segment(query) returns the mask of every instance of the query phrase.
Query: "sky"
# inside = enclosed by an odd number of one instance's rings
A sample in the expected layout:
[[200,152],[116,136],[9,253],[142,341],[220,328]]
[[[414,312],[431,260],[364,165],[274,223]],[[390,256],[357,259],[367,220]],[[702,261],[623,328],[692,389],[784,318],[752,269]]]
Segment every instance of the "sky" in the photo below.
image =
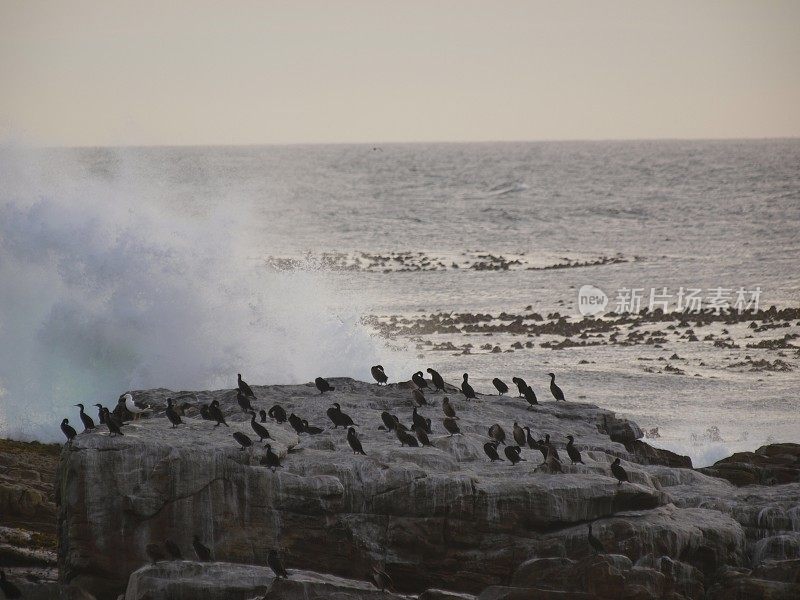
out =
[[82,0],[55,2],[36,0],[0,0],[0,136],[48,145],[157,145],[607,139],[800,137],[800,0],[585,1],[355,0],[320,1]]

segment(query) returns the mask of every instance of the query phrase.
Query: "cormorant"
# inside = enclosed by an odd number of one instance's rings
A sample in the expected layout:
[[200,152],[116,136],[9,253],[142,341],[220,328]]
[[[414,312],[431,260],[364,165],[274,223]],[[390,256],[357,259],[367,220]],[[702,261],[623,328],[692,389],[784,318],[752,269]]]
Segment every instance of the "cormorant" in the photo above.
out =
[[138,420],[139,416],[143,413],[148,411],[150,409],[143,409],[137,406],[134,401],[132,394],[127,393],[123,395],[125,407],[133,416],[133,420]]
[[116,418],[109,412],[107,408],[103,408],[104,420],[109,430],[109,435],[124,435],[121,431],[121,427]]
[[547,447],[549,454],[550,452],[556,461],[561,462],[561,460],[557,450],[550,440],[550,435],[546,433],[545,438],[545,446]]
[[620,458],[616,458],[613,462],[611,466],[611,470],[613,475],[618,481],[618,485],[621,485],[622,481],[629,482],[628,474],[627,473],[620,463]]
[[545,462],[548,468],[551,473],[562,473],[561,463],[556,454],[555,453],[555,448],[550,443],[547,447],[547,456]]
[[77,404],[74,406],[79,407],[80,411],[79,415],[84,427],[84,433],[95,428],[95,424],[91,417],[84,412],[84,404]]
[[530,386],[527,386],[523,395],[529,404],[529,410],[533,406],[538,404],[538,400],[534,392]]
[[266,447],[267,452],[265,456],[260,460],[260,464],[269,468],[274,472],[277,468],[281,468],[280,457],[273,452],[270,444],[266,444],[265,449]]
[[315,384],[317,388],[321,394],[327,391],[334,391],[335,387],[330,385],[327,380],[321,377],[317,377],[315,380]]
[[498,378],[493,378],[492,382],[494,386],[498,391],[500,396],[507,393],[509,389],[507,385],[503,381]]
[[384,385],[388,382],[388,377],[385,372],[383,366],[379,365],[371,367],[371,373],[373,377],[378,383],[378,385],[384,384]]
[[355,429],[353,427],[349,427],[347,435],[347,439],[348,443],[355,454],[361,454],[366,456],[361,443],[357,436]]
[[228,425],[222,412],[219,407],[219,403],[217,400],[213,400],[209,407],[208,412],[210,419],[208,420],[216,420],[215,428],[220,424],[224,424],[227,428]]
[[431,375],[431,379],[436,391],[444,391],[445,387],[445,383],[442,377],[438,372],[431,368],[427,368],[426,371]]
[[526,439],[529,449],[538,449],[539,446],[536,440],[532,436],[530,432],[530,427],[526,426],[524,428],[526,432]]
[[427,402],[423,392],[419,389],[412,389],[412,393],[414,401],[420,406],[427,405]]
[[245,434],[241,432],[237,431],[232,434],[235,439],[241,446],[240,450],[244,450],[247,448],[252,446],[252,440]]
[[274,573],[276,579],[283,578],[288,578],[288,573],[284,567],[282,562],[277,553],[273,548],[269,550],[267,563]]
[[555,382],[555,376],[553,373],[549,373],[550,378],[551,376],[550,389],[552,394],[556,401],[565,401],[564,393],[561,389]]
[[371,577],[374,584],[380,591],[384,591],[387,589],[394,591],[394,585],[392,580],[386,572],[373,565],[371,572]]
[[517,446],[524,447],[527,441],[526,439],[525,432],[522,427],[521,428],[515,420],[513,427],[512,434]]
[[417,438],[422,446],[432,446],[432,444],[424,428],[416,427],[415,431]]
[[212,420],[211,415],[210,417],[209,406],[206,404],[202,404],[200,408],[200,414],[203,420]]
[[399,441],[401,441],[401,446],[419,447],[419,443],[415,437],[407,432],[404,428],[399,427],[395,427],[395,433]]
[[287,418],[287,414],[285,410],[280,405],[276,404],[270,408],[269,413],[267,413],[270,418],[274,420],[278,423],[282,423],[286,422]]
[[528,386],[524,379],[516,377],[512,377],[512,382],[516,384],[519,392],[519,397],[525,396],[525,391]]
[[448,431],[451,438],[455,434],[461,434],[460,428],[454,419],[448,417],[443,419],[443,424],[444,428]]
[[448,417],[454,419],[458,419],[455,409],[451,403],[449,397],[444,397],[442,405],[443,413]]
[[427,389],[429,387],[427,382],[424,378],[422,371],[418,371],[412,375],[412,381],[417,387],[421,389],[423,388]]
[[98,404],[93,405],[98,408],[98,419],[100,424],[105,424],[104,412],[104,408],[102,404],[96,403]]
[[408,429],[404,424],[400,422],[399,418],[395,415],[391,415],[394,420],[395,423],[394,428],[396,431],[398,430],[406,432],[408,431]]
[[488,433],[489,437],[493,439],[497,442],[505,445],[505,440],[506,436],[505,432],[502,427],[498,424],[494,424],[489,428]]
[[520,457],[520,446],[507,446],[504,448],[504,452],[509,461],[514,465],[521,461],[525,461],[526,460]]
[[307,420],[302,420],[304,428],[304,432],[313,435],[319,434],[323,432],[323,429],[315,426],[310,426]]
[[381,419],[384,425],[385,430],[389,431],[393,431],[395,429],[396,421],[396,417],[387,411],[383,411],[381,414]]
[[593,535],[592,529],[592,525],[590,522],[588,525],[588,532],[587,539],[589,544],[596,553],[605,553],[605,549],[603,545],[598,538]]
[[22,598],[21,592],[17,586],[14,583],[7,579],[4,571],[0,570],[0,590],[2,590],[6,599],[15,599]]
[[260,422],[264,424],[267,420],[267,414],[266,410],[262,409],[259,412]]
[[251,421],[250,423],[253,430],[259,437],[259,442],[261,442],[265,439],[272,439],[267,429],[262,425],[255,420],[256,413],[253,411],[251,411]]
[[353,426],[357,426],[353,421],[350,416],[342,412],[339,403],[334,403],[326,412],[327,415],[334,424],[334,429],[341,425],[346,427]]
[[305,427],[303,423],[302,419],[293,413],[291,413],[288,420],[293,429],[299,434],[305,433]]
[[246,396],[256,398],[256,397],[249,385],[242,379],[241,374],[237,374],[238,389]]
[[60,426],[62,431],[66,437],[69,443],[71,443],[73,439],[77,434],[76,430],[70,426],[67,418],[64,418],[62,421]]
[[165,560],[166,556],[158,544],[151,543],[146,545],[146,553],[152,562],[152,565],[154,565],[160,560]]
[[492,443],[493,442],[486,442],[483,447],[486,454],[490,459],[491,463],[498,460],[502,461],[497,451],[497,446],[496,442]]
[[429,422],[421,415],[417,411],[416,406],[412,413],[412,430],[416,430],[421,429],[427,433],[431,433]]
[[468,382],[468,374],[464,373],[463,377],[463,381],[461,387],[462,392],[467,400],[471,399],[475,399],[476,397],[474,390]]
[[571,460],[573,465],[577,463],[584,464],[582,460],[581,455],[579,451],[574,445],[574,439],[572,435],[566,436],[569,441],[566,446],[566,450],[568,455]]
[[172,398],[167,398],[167,402],[166,415],[169,420],[172,424],[172,428],[176,428],[178,424],[183,424],[180,416],[173,406],[173,402]]
[[211,550],[202,543],[197,535],[194,535],[192,544],[194,550],[197,557],[200,561],[205,562],[212,560],[212,554]]
[[182,552],[176,543],[169,539],[165,539],[164,544],[165,548],[170,556],[174,560],[183,560]]
[[243,412],[249,412],[255,410],[251,405],[250,398],[243,393],[241,389],[237,389],[237,402]]

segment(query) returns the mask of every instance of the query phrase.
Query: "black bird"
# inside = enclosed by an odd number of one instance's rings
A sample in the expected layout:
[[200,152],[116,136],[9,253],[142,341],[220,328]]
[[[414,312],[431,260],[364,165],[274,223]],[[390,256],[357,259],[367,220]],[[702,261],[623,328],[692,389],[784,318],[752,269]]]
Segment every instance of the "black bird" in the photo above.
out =
[[451,438],[455,434],[461,434],[460,428],[454,419],[450,418],[443,418],[443,424],[444,428],[449,432]]
[[251,406],[250,397],[244,394],[241,389],[237,389],[237,402],[243,412],[249,412],[255,409]]
[[235,439],[241,446],[240,450],[244,450],[249,447],[251,447],[253,443],[251,439],[245,434],[241,432],[237,431],[232,434]]
[[525,391],[528,386],[524,379],[516,377],[512,377],[512,382],[516,384],[519,392],[519,397],[525,396]]
[[260,422],[264,424],[267,420],[267,414],[266,410],[262,409],[259,412]]
[[429,422],[421,415],[417,411],[416,406],[412,412],[412,430],[416,430],[421,429],[427,433],[432,433]]
[[514,465],[521,461],[525,461],[526,460],[520,457],[520,448],[517,446],[507,446],[504,448],[504,452],[509,461]]
[[371,373],[373,377],[378,383],[378,385],[385,384],[387,383],[388,377],[385,373],[383,366],[379,365],[371,367]]
[[375,586],[381,591],[388,589],[391,591],[394,589],[394,585],[390,576],[383,570],[375,566],[372,566],[371,575],[372,580]]
[[419,443],[415,437],[407,432],[404,428],[399,427],[395,427],[395,433],[399,441],[401,441],[401,446],[419,447]]
[[274,549],[270,549],[267,562],[269,566],[274,573],[276,579],[283,578],[288,578],[288,573],[284,567],[282,562],[277,553]]
[[539,447],[538,443],[532,436],[530,432],[530,427],[527,426],[523,428],[526,430],[526,439],[529,449],[538,449]]
[[342,412],[339,403],[334,403],[326,412],[327,415],[334,424],[334,429],[341,425],[346,427],[357,426],[347,414]]
[[6,599],[17,599],[22,597],[21,591],[19,589],[16,585],[6,578],[4,571],[0,570],[0,590],[2,590]]
[[274,472],[277,468],[281,468],[280,457],[272,451],[271,445],[269,443],[265,446],[267,451],[266,455],[260,460],[260,464],[269,468]]
[[489,437],[493,439],[500,444],[505,445],[505,440],[506,436],[505,432],[502,427],[498,424],[494,424],[489,428],[488,433]]
[[522,427],[521,428],[515,420],[513,427],[512,434],[515,442],[517,446],[524,447],[527,441],[526,439],[525,432]]
[[419,388],[423,388],[428,389],[428,384],[424,377],[422,371],[418,371],[412,375],[412,382]]
[[69,425],[69,422],[67,418],[64,418],[62,421],[60,426],[62,431],[70,444],[75,437],[76,437],[77,433],[75,429]]
[[98,419],[100,424],[105,424],[104,412],[104,409],[102,405],[98,403],[98,404],[93,405],[98,408]]
[[605,549],[603,545],[598,538],[593,535],[592,529],[592,525],[593,524],[589,523],[588,528],[588,532],[587,539],[589,544],[596,553],[605,553]]
[[276,404],[270,408],[269,413],[267,413],[270,418],[274,420],[278,423],[282,423],[286,422],[287,418],[287,414],[285,410],[280,405]]
[[317,388],[321,394],[327,391],[334,391],[335,387],[330,385],[327,380],[321,377],[317,377],[315,380],[315,384]]
[[169,539],[165,539],[164,542],[164,546],[170,556],[174,560],[183,560],[182,552],[176,543]]
[[361,443],[357,436],[355,429],[353,427],[349,427],[347,435],[347,439],[348,443],[355,454],[367,455],[364,451]]
[[474,390],[468,382],[468,375],[466,372],[463,376],[463,381],[461,385],[462,392],[467,400],[471,399],[475,399],[476,397]]
[[445,387],[444,381],[442,377],[438,372],[431,368],[425,370],[431,375],[431,379],[436,391],[443,391]]
[[498,378],[493,378],[492,382],[494,386],[498,391],[500,396],[507,393],[509,389],[507,385],[503,381]]
[[[557,450],[550,440],[550,435],[546,433],[544,444],[548,453],[552,455],[557,462],[561,462],[561,460]],[[544,457],[547,458],[547,455]]]
[[301,418],[297,416],[293,413],[291,413],[288,420],[293,429],[299,434],[305,433],[305,427]]
[[167,401],[166,415],[169,420],[172,424],[172,428],[176,428],[178,424],[183,424],[180,416],[173,406],[173,402],[172,398],[168,398]]
[[222,412],[220,408],[217,400],[213,400],[210,405],[208,412],[210,419],[216,421],[215,427],[223,423],[227,428],[228,425]]
[[427,405],[427,402],[423,392],[419,389],[412,389],[412,395],[416,404],[422,406]]
[[452,405],[448,397],[444,397],[442,404],[442,408],[445,415],[450,418],[457,419],[455,408]]
[[395,422],[395,423],[394,427],[395,431],[399,430],[401,431],[408,432],[408,428],[402,423],[400,422],[399,418],[395,415],[391,415]]
[[192,544],[195,553],[197,557],[200,561],[205,562],[212,560],[212,554],[211,550],[202,543],[197,535],[194,535]]
[[618,481],[618,485],[621,485],[623,481],[629,482],[628,474],[627,473],[620,463],[620,458],[616,458],[613,462],[611,466],[611,470],[613,475]]
[[381,419],[384,425],[385,431],[394,431],[396,424],[396,417],[387,411],[383,411],[381,414]]
[[555,376],[553,373],[549,373],[550,378],[551,376],[550,389],[552,394],[556,401],[565,401],[564,393],[561,389],[555,382]]
[[166,556],[158,544],[152,543],[146,545],[146,552],[152,563],[153,566],[160,560],[165,560]]
[[259,442],[261,442],[265,439],[272,439],[267,429],[262,425],[255,420],[256,413],[253,411],[251,411],[251,421],[250,423],[253,430],[259,437]]
[[237,374],[238,385],[238,389],[246,396],[255,398],[256,397],[249,385],[242,379],[241,374]]
[[79,415],[84,427],[84,433],[95,428],[95,424],[91,417],[84,412],[84,404],[77,404],[74,406],[79,407],[80,411]]
[[307,420],[302,420],[304,428],[304,432],[313,435],[319,434],[323,432],[323,429],[315,426],[310,426]]
[[579,451],[574,445],[574,439],[572,435],[568,435],[567,438],[569,441],[566,446],[567,453],[573,464],[579,463],[584,464],[582,460],[581,455]]
[[109,435],[124,435],[121,431],[121,427],[115,416],[110,413],[107,408],[103,408],[104,420],[109,430]]
[[486,442],[483,447],[486,454],[490,459],[491,463],[498,460],[502,461],[503,460],[499,455],[497,451],[497,446],[496,442],[492,443],[493,442]]
[[203,420],[212,420],[211,415],[210,417],[209,406],[206,404],[202,404],[200,408],[200,414]]
[[527,386],[523,395],[529,404],[529,410],[533,406],[538,404],[538,400],[534,392],[530,386]]
[[416,427],[415,432],[417,438],[422,446],[433,446],[424,428],[420,427]]

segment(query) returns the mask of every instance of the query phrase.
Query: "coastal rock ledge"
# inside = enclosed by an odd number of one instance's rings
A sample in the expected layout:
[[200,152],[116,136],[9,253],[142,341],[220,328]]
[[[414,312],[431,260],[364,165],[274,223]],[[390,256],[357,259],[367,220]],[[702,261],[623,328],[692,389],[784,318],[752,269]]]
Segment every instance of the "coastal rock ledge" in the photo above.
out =
[[[124,424],[124,437],[110,437],[105,427],[79,436],[62,450],[56,484],[59,536],[58,558],[60,582],[100,599],[187,598],[391,598],[406,595],[431,600],[453,598],[800,598],[800,484],[781,467],[781,483],[743,486],[693,470],[688,459],[646,446],[636,425],[592,404],[546,402],[530,409],[524,399],[481,395],[469,403],[449,385],[445,394],[426,394],[428,404],[418,411],[432,421],[431,447],[402,447],[394,434],[381,429],[381,411],[390,411],[410,426],[413,403],[410,383],[379,386],[344,378],[332,378],[335,391],[320,394],[314,385],[254,386],[257,410],[278,404],[325,431],[298,436],[288,423],[265,422],[283,466],[274,472],[259,464],[265,452],[260,443],[241,451],[232,434],[238,430],[257,440],[232,391],[176,392],[160,389],[133,393],[137,401],[152,405],[154,415]],[[490,424],[500,423],[510,441],[515,420],[538,439],[549,433],[561,455],[563,473],[548,473],[539,450],[522,449],[522,463],[490,462],[482,450]],[[333,429],[324,411],[335,401],[354,419],[366,456],[352,454],[343,428]],[[145,546],[174,540],[187,560],[150,563]],[[183,424],[173,430],[163,413],[168,396],[190,403]],[[463,435],[449,436],[441,424],[443,395],[454,403]],[[270,548],[277,548],[290,573],[290,581],[274,580],[265,560]],[[395,591],[381,592],[366,583],[372,566],[380,566],[394,579]],[[218,399],[230,427],[200,418],[199,406]],[[192,537],[196,534],[213,552],[213,562],[193,562]],[[564,449],[567,435],[574,435],[585,464],[571,465]],[[610,474],[610,463],[618,456],[631,481],[620,485]],[[586,540],[589,522],[606,552],[595,553]],[[783,444],[781,458],[796,451]]]

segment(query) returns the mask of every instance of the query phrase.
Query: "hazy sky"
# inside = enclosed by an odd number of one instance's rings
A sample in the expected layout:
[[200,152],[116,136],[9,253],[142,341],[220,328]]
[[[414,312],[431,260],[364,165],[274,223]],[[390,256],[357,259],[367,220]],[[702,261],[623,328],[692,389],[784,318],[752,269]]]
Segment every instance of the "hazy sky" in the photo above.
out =
[[800,0],[650,1],[383,1],[377,0],[327,1],[74,1],[0,0],[0,134],[51,145],[149,144],[222,144],[308,142],[647,138],[764,137],[800,135]]

